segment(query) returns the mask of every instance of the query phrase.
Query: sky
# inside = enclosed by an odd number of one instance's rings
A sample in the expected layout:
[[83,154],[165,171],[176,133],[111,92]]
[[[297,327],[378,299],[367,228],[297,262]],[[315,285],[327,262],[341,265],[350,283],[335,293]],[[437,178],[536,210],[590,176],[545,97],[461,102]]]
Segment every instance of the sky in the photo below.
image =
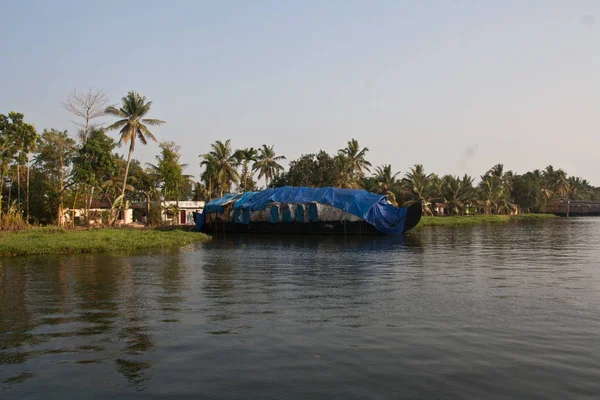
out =
[[[59,105],[74,90],[102,89],[115,105],[132,89],[154,101],[149,117],[168,121],[153,131],[159,140],[179,143],[186,172],[199,178],[199,154],[208,152],[211,141],[231,139],[234,148],[275,145],[275,151],[290,160],[321,149],[334,153],[353,137],[369,149],[368,158],[373,165],[389,164],[403,175],[414,164],[423,164],[427,172],[480,176],[497,162],[518,173],[551,165],[600,185],[600,0],[551,0],[341,1],[331,0],[182,1],[62,1],[0,0],[0,113],[19,111],[40,131],[47,128],[77,132],[72,117]],[[160,148],[153,142],[147,146],[136,145],[134,158],[153,163]]]

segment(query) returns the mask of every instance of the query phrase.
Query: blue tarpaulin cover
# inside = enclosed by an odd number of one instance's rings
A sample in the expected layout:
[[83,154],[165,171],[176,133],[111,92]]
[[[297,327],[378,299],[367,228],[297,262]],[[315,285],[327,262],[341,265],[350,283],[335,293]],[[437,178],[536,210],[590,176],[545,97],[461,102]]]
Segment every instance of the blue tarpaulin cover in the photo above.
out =
[[212,213],[216,212],[221,213],[223,212],[223,204],[228,202],[237,197],[242,196],[239,194],[225,194],[222,198],[216,199],[206,203],[203,212],[208,213]]
[[380,231],[387,234],[400,234],[404,233],[407,211],[406,207],[398,208],[389,204],[385,196],[371,193],[363,190],[330,188],[283,187],[272,189],[268,189],[258,192],[247,192],[241,195],[227,195],[222,198],[206,203],[205,212],[223,212],[223,204],[237,197],[233,209],[253,211],[264,210],[272,203],[303,204],[316,203],[327,204],[359,217],[363,219]]

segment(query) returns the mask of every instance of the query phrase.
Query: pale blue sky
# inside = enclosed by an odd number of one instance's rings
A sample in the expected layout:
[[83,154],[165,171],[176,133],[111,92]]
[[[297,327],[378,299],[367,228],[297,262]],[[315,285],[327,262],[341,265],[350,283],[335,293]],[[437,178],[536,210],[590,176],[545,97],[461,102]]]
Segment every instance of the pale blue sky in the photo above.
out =
[[[198,154],[206,152],[211,141],[231,138],[235,148],[273,144],[277,152],[291,158],[321,149],[334,153],[353,137],[370,149],[369,158],[373,164],[390,163],[404,174],[411,165],[422,162],[429,172],[480,175],[498,161],[518,173],[552,164],[600,185],[600,112],[600,1],[557,0],[499,1],[214,1],[0,1],[0,74],[0,113],[19,111],[40,130],[50,127],[76,132],[70,116],[59,105],[74,89],[101,88],[115,104],[132,88],[155,102],[150,116],[168,121],[155,132],[160,140],[173,140],[182,146],[183,161],[189,164],[188,173],[199,175]],[[158,145],[138,146],[134,155],[142,161],[153,161]]]

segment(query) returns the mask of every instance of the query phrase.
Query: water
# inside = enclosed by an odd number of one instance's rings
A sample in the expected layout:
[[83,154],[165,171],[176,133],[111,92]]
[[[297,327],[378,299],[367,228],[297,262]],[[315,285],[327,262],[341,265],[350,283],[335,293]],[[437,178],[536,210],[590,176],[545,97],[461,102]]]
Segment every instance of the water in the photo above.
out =
[[405,239],[388,237],[355,239],[287,236],[228,237],[178,250],[144,252],[132,255],[84,255],[0,260],[0,398],[212,398],[216,399],[353,398],[535,399],[596,398],[600,395],[600,218],[549,221],[531,224],[425,229]]

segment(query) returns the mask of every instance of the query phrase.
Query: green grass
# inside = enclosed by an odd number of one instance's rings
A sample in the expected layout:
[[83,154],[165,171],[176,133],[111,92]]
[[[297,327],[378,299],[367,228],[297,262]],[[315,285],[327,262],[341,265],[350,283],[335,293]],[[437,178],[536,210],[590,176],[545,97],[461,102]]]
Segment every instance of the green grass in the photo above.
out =
[[54,227],[32,229],[16,232],[0,232],[0,256],[15,256],[74,253],[88,253],[132,250],[136,249],[180,246],[196,242],[201,242],[211,239],[206,234],[179,230],[165,231],[146,229],[114,229],[66,230]]
[[523,214],[514,216],[504,215],[488,215],[466,216],[453,216],[441,217],[423,216],[417,227],[438,226],[448,226],[471,225],[489,224],[498,223],[504,223],[512,221],[526,221],[543,220],[556,218],[556,216],[549,214]]

